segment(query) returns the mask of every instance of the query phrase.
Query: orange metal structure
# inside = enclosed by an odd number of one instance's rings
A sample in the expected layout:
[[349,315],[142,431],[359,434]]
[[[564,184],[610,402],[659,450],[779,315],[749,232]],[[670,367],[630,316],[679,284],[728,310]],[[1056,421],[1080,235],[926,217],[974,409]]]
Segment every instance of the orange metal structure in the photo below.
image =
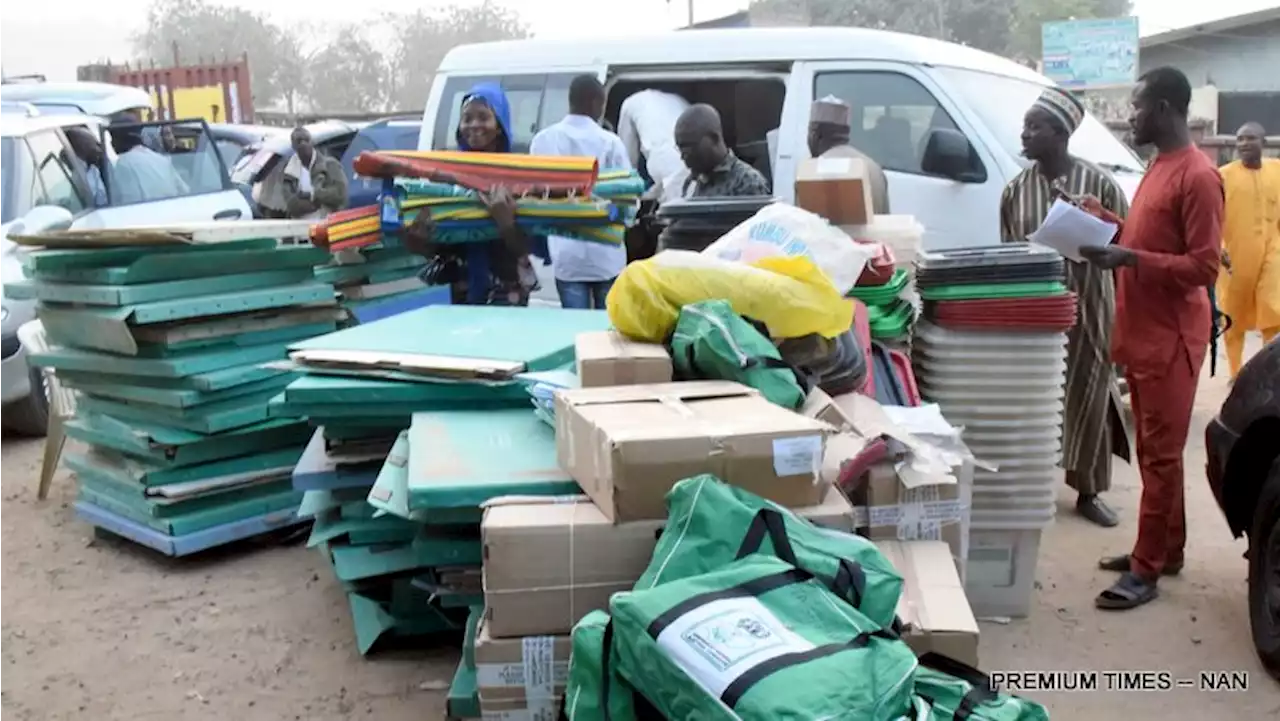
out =
[[239,61],[185,66],[140,68],[112,67],[108,70],[108,82],[142,88],[152,95],[157,113],[156,120],[170,120],[199,117],[209,122],[228,123],[254,123],[254,113],[247,53]]

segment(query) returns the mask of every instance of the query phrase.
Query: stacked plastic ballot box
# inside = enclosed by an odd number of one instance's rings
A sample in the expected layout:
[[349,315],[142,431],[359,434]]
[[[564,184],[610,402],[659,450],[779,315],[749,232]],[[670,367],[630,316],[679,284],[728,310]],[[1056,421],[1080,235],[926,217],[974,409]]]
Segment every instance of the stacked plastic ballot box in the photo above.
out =
[[913,366],[922,397],[938,404],[949,421],[963,428],[963,438],[980,464],[974,475],[970,545],[966,586],[974,611],[980,616],[1025,616],[1029,609],[1041,533],[1054,519],[1060,470],[1067,332],[1075,324],[1076,300],[1064,284],[1064,261],[1055,251],[1025,244],[921,254],[916,274],[924,304],[924,319],[916,327],[913,339]]

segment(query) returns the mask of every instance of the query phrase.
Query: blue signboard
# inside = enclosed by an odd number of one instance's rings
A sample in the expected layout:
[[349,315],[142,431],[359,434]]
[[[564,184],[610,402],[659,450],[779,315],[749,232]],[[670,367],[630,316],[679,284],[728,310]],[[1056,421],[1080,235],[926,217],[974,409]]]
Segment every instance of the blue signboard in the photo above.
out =
[[1131,85],[1136,82],[1139,50],[1139,29],[1137,17],[1079,20],[1044,23],[1042,27],[1043,73],[1065,89],[1090,89]]

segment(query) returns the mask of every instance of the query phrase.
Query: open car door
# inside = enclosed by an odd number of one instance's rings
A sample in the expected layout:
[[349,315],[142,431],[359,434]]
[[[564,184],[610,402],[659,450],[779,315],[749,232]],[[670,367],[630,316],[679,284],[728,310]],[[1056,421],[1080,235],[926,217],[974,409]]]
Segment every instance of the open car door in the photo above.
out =
[[205,122],[196,119],[133,124],[112,124],[102,130],[102,142],[106,157],[102,175],[109,202],[77,222],[76,228],[113,228],[147,225],[252,219],[252,212],[244,196],[230,181],[229,172]]

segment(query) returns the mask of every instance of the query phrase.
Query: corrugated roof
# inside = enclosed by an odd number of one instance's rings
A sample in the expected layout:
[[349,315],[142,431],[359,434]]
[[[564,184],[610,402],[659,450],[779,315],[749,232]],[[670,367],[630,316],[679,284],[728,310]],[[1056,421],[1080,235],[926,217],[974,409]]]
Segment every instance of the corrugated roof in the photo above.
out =
[[1280,6],[1266,9],[1181,28],[1151,35],[1141,38],[1140,48],[1149,48],[1173,43],[1199,36],[1214,36],[1249,26],[1280,20]]

